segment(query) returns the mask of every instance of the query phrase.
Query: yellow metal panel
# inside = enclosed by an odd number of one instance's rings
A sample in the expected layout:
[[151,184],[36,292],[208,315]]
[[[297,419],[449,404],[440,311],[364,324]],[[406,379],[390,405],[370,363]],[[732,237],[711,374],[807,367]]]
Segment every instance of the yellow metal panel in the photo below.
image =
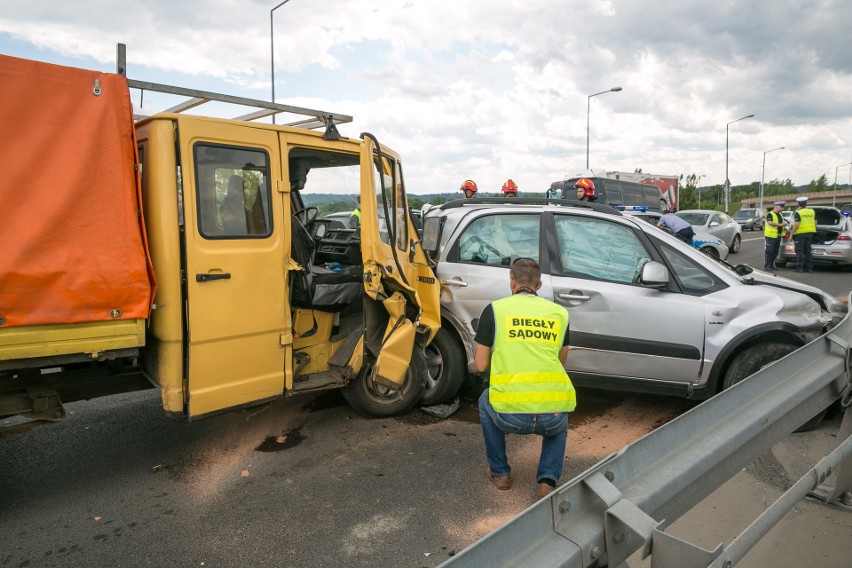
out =
[[179,205],[179,196],[175,150],[175,122],[169,119],[150,119],[137,129],[137,138],[141,147],[143,204],[150,254],[157,276],[158,284],[147,332],[152,336],[157,348],[156,358],[143,358],[143,367],[147,375],[162,388],[163,407],[169,413],[183,413],[185,400],[184,387],[183,308],[181,283]]
[[0,357],[2,361],[83,353],[88,353],[94,356],[102,352],[110,350],[141,347],[145,345],[145,319],[117,320],[102,322],[92,322],[76,324],[61,324],[38,326],[29,326],[0,329]]
[[[265,153],[269,159],[266,182],[273,191],[278,180],[282,179],[278,134],[272,129],[187,116],[178,118],[180,137],[185,222],[187,309],[189,334],[188,373],[188,412],[190,417],[197,416],[282,395],[285,383],[288,349],[281,345],[281,336],[292,332],[286,280],[289,249],[289,195],[275,191],[271,200],[272,234],[258,238],[203,238],[199,232],[197,183],[199,172],[195,171],[195,147],[197,143],[211,143],[230,148],[238,147]],[[197,275],[230,275],[224,279],[198,281]],[[201,184],[211,183],[210,179],[201,177]]]

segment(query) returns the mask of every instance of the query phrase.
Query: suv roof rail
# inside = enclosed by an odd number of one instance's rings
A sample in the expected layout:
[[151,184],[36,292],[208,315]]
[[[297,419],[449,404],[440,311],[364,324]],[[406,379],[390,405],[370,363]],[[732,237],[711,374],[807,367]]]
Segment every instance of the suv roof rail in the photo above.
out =
[[[336,133],[335,125],[352,122],[352,116],[303,107],[275,103],[273,102],[234,96],[144,81],[128,79],[128,84],[130,88],[188,97],[185,101],[159,112],[179,113],[212,101],[215,101],[262,109],[235,117],[235,120],[249,121],[281,113],[288,113],[305,117],[295,121],[283,125],[310,129],[325,127],[327,132]],[[126,77],[126,44],[118,43],[117,48],[117,62],[116,73]],[[147,116],[134,114],[134,120],[141,120]]]
[[485,205],[552,205],[581,208],[585,208],[604,213],[621,216],[621,212],[608,206],[591,202],[582,202],[557,198],[539,198],[517,197],[508,198],[502,197],[484,197],[480,198],[458,199],[447,202],[436,207],[443,209],[452,209],[466,206]]

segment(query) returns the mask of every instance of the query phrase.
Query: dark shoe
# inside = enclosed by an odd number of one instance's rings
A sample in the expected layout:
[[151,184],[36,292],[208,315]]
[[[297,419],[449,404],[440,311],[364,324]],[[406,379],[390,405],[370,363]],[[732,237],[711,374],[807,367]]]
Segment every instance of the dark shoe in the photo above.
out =
[[486,473],[488,479],[494,484],[497,489],[502,490],[507,490],[511,488],[512,482],[511,475],[507,474],[502,476],[497,476],[492,474],[489,467],[487,468]]
[[536,495],[538,498],[542,498],[548,495],[555,490],[555,486],[551,486],[551,485],[545,482],[540,482],[537,484]]

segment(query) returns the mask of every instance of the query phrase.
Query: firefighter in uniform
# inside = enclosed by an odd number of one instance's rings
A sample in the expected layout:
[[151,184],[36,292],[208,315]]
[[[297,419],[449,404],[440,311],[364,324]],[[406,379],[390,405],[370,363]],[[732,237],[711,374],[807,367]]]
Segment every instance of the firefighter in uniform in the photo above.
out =
[[476,183],[472,180],[467,179],[463,182],[460,187],[460,191],[462,191],[464,195],[464,198],[475,198],[478,189]]
[[502,190],[505,197],[516,197],[518,192],[518,187],[516,183],[512,179],[508,179],[502,186]]
[[799,208],[794,212],[791,233],[793,237],[796,256],[796,267],[795,272],[813,272],[813,262],[811,248],[813,236],[816,231],[815,213],[813,209],[808,208],[808,199],[805,195],[796,199]]
[[775,271],[774,263],[780,249],[780,244],[785,224],[781,212],[786,204],[784,201],[776,201],[772,210],[766,215],[764,227],[765,247],[765,252],[764,271]]
[[577,199],[582,202],[593,202],[597,200],[597,197],[595,191],[595,186],[592,180],[587,178],[580,178],[575,183],[575,187]]
[[480,373],[490,369],[490,385],[479,398],[479,410],[488,464],[487,477],[498,489],[505,490],[512,486],[511,469],[507,460],[505,434],[536,434],[542,436],[542,445],[536,477],[538,498],[552,492],[562,475],[568,428],[568,415],[576,406],[575,390],[564,368],[564,363],[568,350],[568,312],[562,307],[535,294],[541,285],[539,264],[533,259],[519,258],[512,265],[510,272],[511,296],[491,303],[482,311],[475,339],[476,343],[475,364]]

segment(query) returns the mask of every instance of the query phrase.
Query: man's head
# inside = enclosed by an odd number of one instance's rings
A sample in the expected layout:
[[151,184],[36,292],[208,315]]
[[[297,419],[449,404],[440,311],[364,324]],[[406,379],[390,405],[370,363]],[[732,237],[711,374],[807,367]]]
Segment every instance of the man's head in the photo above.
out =
[[797,203],[800,208],[807,207],[807,204],[808,200],[807,196],[801,196],[796,198]]
[[502,189],[504,197],[517,197],[518,188],[517,184],[511,179],[509,179],[503,184]]
[[526,288],[536,292],[541,286],[541,272],[539,264],[534,259],[523,257],[517,259],[511,264],[510,275],[510,286],[513,294],[517,293],[521,288]]
[[777,201],[773,203],[774,207],[774,209],[773,207],[774,212],[778,213],[782,211],[786,204],[784,201]]
[[577,199],[583,201],[593,201],[596,199],[595,186],[591,179],[585,178],[580,178],[575,183],[575,188],[577,191]]
[[460,187],[460,189],[466,198],[474,198],[478,189],[476,183],[472,180],[465,180]]

